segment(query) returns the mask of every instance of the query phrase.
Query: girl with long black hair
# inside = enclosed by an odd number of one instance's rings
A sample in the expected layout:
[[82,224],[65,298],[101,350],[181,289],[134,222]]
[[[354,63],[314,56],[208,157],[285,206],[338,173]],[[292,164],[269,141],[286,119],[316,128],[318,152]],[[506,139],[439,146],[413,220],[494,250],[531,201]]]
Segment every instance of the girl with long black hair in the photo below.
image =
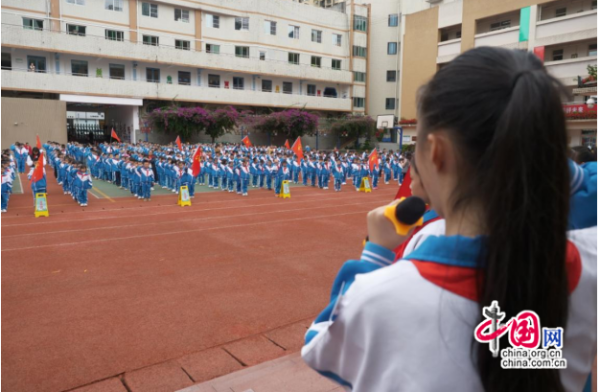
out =
[[[382,206],[367,215],[368,239],[360,260],[346,263],[336,278],[329,306],[320,314],[307,333],[302,354],[308,365],[352,391],[582,391],[596,353],[596,164],[583,168],[568,161],[567,135],[561,101],[562,87],[530,52],[484,47],[465,52],[439,71],[419,92],[416,161],[424,188],[433,209],[445,219],[445,236],[430,236],[402,260],[392,265],[395,248],[407,238],[397,235]],[[564,328],[562,353],[568,361],[567,369],[504,370],[500,358],[491,354],[489,345],[474,341],[474,329],[484,319],[482,310],[494,301],[506,315],[504,322],[526,310],[537,312],[542,327]],[[507,336],[499,339],[501,350],[509,345]]]

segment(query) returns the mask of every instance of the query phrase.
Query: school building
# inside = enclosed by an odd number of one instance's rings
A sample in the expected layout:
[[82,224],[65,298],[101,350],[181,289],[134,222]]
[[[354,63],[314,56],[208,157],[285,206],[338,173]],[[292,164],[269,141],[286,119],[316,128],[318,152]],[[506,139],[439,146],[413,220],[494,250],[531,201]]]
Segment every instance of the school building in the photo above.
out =
[[[389,130],[380,146],[397,149],[400,135],[404,143],[415,143],[416,89],[461,52],[477,46],[499,46],[532,51],[544,61],[549,71],[567,86],[573,97],[565,104],[571,145],[596,144],[596,82],[588,77],[588,66],[597,64],[597,0],[562,0],[547,2],[532,0],[199,0],[2,0],[2,147],[16,140],[34,142],[36,132],[44,139],[62,142],[90,135],[100,137],[114,128],[123,140],[169,141],[144,119],[149,111],[174,101],[216,107],[230,104],[241,110],[274,110],[295,107],[318,112],[323,118],[349,113],[396,116],[395,129]],[[317,137],[304,138],[303,143],[330,149],[336,144],[335,137],[322,130]],[[240,141],[240,135],[226,135],[220,141]],[[253,135],[256,143],[264,143],[260,135]]]

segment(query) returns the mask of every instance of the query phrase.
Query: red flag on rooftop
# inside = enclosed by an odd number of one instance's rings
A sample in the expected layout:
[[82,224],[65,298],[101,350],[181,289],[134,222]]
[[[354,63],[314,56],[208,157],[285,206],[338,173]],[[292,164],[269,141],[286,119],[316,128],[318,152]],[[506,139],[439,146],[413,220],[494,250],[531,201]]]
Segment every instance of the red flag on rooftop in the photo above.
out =
[[115,128],[112,128],[111,133],[111,138],[115,139],[120,143],[121,141],[114,129]]

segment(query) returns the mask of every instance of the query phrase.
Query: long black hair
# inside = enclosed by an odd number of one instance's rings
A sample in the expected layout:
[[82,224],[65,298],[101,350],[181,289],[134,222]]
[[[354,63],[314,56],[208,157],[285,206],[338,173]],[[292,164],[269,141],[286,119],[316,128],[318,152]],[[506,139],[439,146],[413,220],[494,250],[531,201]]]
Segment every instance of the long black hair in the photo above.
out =
[[[420,92],[418,108],[421,125],[418,142],[424,141],[428,133],[443,130],[447,131],[459,156],[459,181],[451,200],[455,208],[463,208],[473,202],[482,207],[480,219],[487,236],[483,253],[480,257],[479,307],[489,306],[494,299],[506,314],[505,322],[523,310],[533,310],[539,315],[542,325],[565,328],[568,312],[568,294],[565,262],[569,191],[569,181],[566,126],[561,101],[563,88],[557,80],[549,75],[537,57],[524,51],[482,47],[465,52],[439,71]],[[476,343],[477,363],[482,384],[486,391],[564,391],[557,369],[502,371],[499,358],[493,358],[487,345]],[[507,346],[507,339],[501,339],[501,348]]]

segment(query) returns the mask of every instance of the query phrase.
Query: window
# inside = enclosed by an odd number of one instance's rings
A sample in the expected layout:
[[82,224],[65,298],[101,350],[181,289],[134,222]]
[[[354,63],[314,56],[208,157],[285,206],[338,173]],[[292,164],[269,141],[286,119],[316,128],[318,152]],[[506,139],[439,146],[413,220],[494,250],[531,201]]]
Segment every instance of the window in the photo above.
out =
[[442,32],[440,38],[440,42],[444,42],[449,40],[449,34],[446,30],[446,32]]
[[385,104],[386,110],[394,110],[395,108],[395,98],[386,98]]
[[558,49],[560,50],[554,50],[552,53],[553,62],[554,61],[558,61],[563,60],[563,49]]
[[289,25],[288,28],[288,37],[294,39],[299,39],[299,29],[301,29],[297,26]]
[[273,21],[266,21],[264,22],[265,34],[270,35],[276,35],[276,29],[277,23]]
[[43,30],[43,20],[40,20],[28,18],[23,18],[23,25],[24,29],[39,30]]
[[396,82],[397,78],[397,71],[393,70],[388,70],[386,76],[386,81],[389,82]]
[[159,44],[159,37],[155,36],[143,35],[143,44],[148,45],[158,46]]
[[125,66],[120,64],[109,64],[109,77],[110,79],[123,80],[125,79]]
[[597,0],[593,0],[591,6],[591,10],[596,10],[597,8]]
[[86,26],[75,25],[67,24],[67,33],[71,35],[85,36],[86,34]]
[[354,46],[353,47],[353,55],[357,57],[366,57],[366,51],[367,53],[366,47]]
[[332,64],[331,68],[335,70],[341,70],[341,60],[337,59],[332,59]]
[[559,17],[566,16],[567,12],[567,8],[565,7],[561,7],[563,8],[557,8],[555,12],[555,17]]
[[209,74],[208,77],[208,81],[209,87],[214,88],[220,88],[220,75],[213,75]]
[[235,30],[249,30],[249,17],[236,17],[235,20]]
[[504,21],[493,23],[490,26],[490,31],[495,31],[511,27],[511,22],[510,20],[506,20]]
[[292,94],[293,87],[293,83],[291,82],[283,82],[283,93],[286,94]]
[[4,70],[11,70],[12,68],[12,58],[11,53],[2,52],[1,59],[1,69]]
[[216,54],[220,54],[220,45],[210,44],[206,44],[206,52],[209,53]]
[[72,4],[81,5],[85,5],[85,0],[67,0],[67,3]]
[[142,5],[142,14],[143,16],[147,16],[155,18],[158,18],[158,5],[145,2],[143,2]]
[[597,44],[590,44],[588,48],[588,56],[597,56]]
[[152,68],[146,68],[146,76],[147,82],[158,83],[160,83],[160,69]]
[[189,10],[177,9],[177,7],[174,11],[174,19],[175,21],[179,21],[187,23],[189,23]]
[[394,27],[398,26],[398,14],[390,14],[388,17],[388,26],[390,27]]
[[242,90],[244,90],[244,78],[242,77],[233,77],[233,89]]
[[364,108],[365,104],[365,100],[364,98],[354,97],[353,100],[353,106],[357,108]]
[[123,10],[123,0],[105,0],[105,9],[113,11],[117,11],[122,12]]
[[314,42],[321,43],[322,41],[322,31],[316,30],[313,29],[311,32],[311,41]]
[[191,72],[183,71],[178,71],[178,84],[181,85],[191,85]]
[[461,39],[462,33],[462,31],[457,31],[455,34],[455,38],[457,39]]
[[259,59],[262,61],[266,60],[266,52],[262,51],[260,51],[259,54]]
[[182,40],[175,40],[175,45],[176,49],[186,50],[190,50],[190,41]]
[[[46,72],[46,59],[45,57],[37,56],[27,56],[27,62],[28,66],[27,66],[30,71],[40,72],[42,73]],[[33,69],[32,67],[33,64]]]
[[71,63],[71,72],[73,76],[82,76],[87,77],[88,75],[88,62],[86,61],[76,60],[72,60]]
[[316,67],[321,67],[321,57],[315,56],[311,56],[311,66]]
[[109,40],[118,41],[123,41],[124,39],[124,35],[123,31],[109,30],[105,30],[105,38]]
[[249,57],[249,47],[243,46],[235,46],[235,53],[236,57],[250,58]]
[[272,92],[272,82],[271,80],[267,80],[263,79],[262,82],[262,91],[265,92]]
[[355,70],[354,75],[354,81],[357,82],[365,82],[366,77],[366,73],[362,72],[356,72]]
[[395,42],[389,42],[388,45],[388,53],[389,55],[393,55],[397,54],[397,43]]
[[332,34],[332,44],[335,46],[341,46],[342,42],[342,35],[340,34],[334,34],[336,33]]
[[311,96],[315,96],[316,94],[316,85],[307,84],[307,95]]
[[288,62],[291,64],[299,65],[299,60],[300,54],[298,53],[288,53]]
[[220,26],[220,17],[216,15],[208,14],[207,15],[207,25],[213,28],[219,28]]
[[362,31],[366,32],[367,28],[367,19],[366,17],[354,15],[354,30]]

